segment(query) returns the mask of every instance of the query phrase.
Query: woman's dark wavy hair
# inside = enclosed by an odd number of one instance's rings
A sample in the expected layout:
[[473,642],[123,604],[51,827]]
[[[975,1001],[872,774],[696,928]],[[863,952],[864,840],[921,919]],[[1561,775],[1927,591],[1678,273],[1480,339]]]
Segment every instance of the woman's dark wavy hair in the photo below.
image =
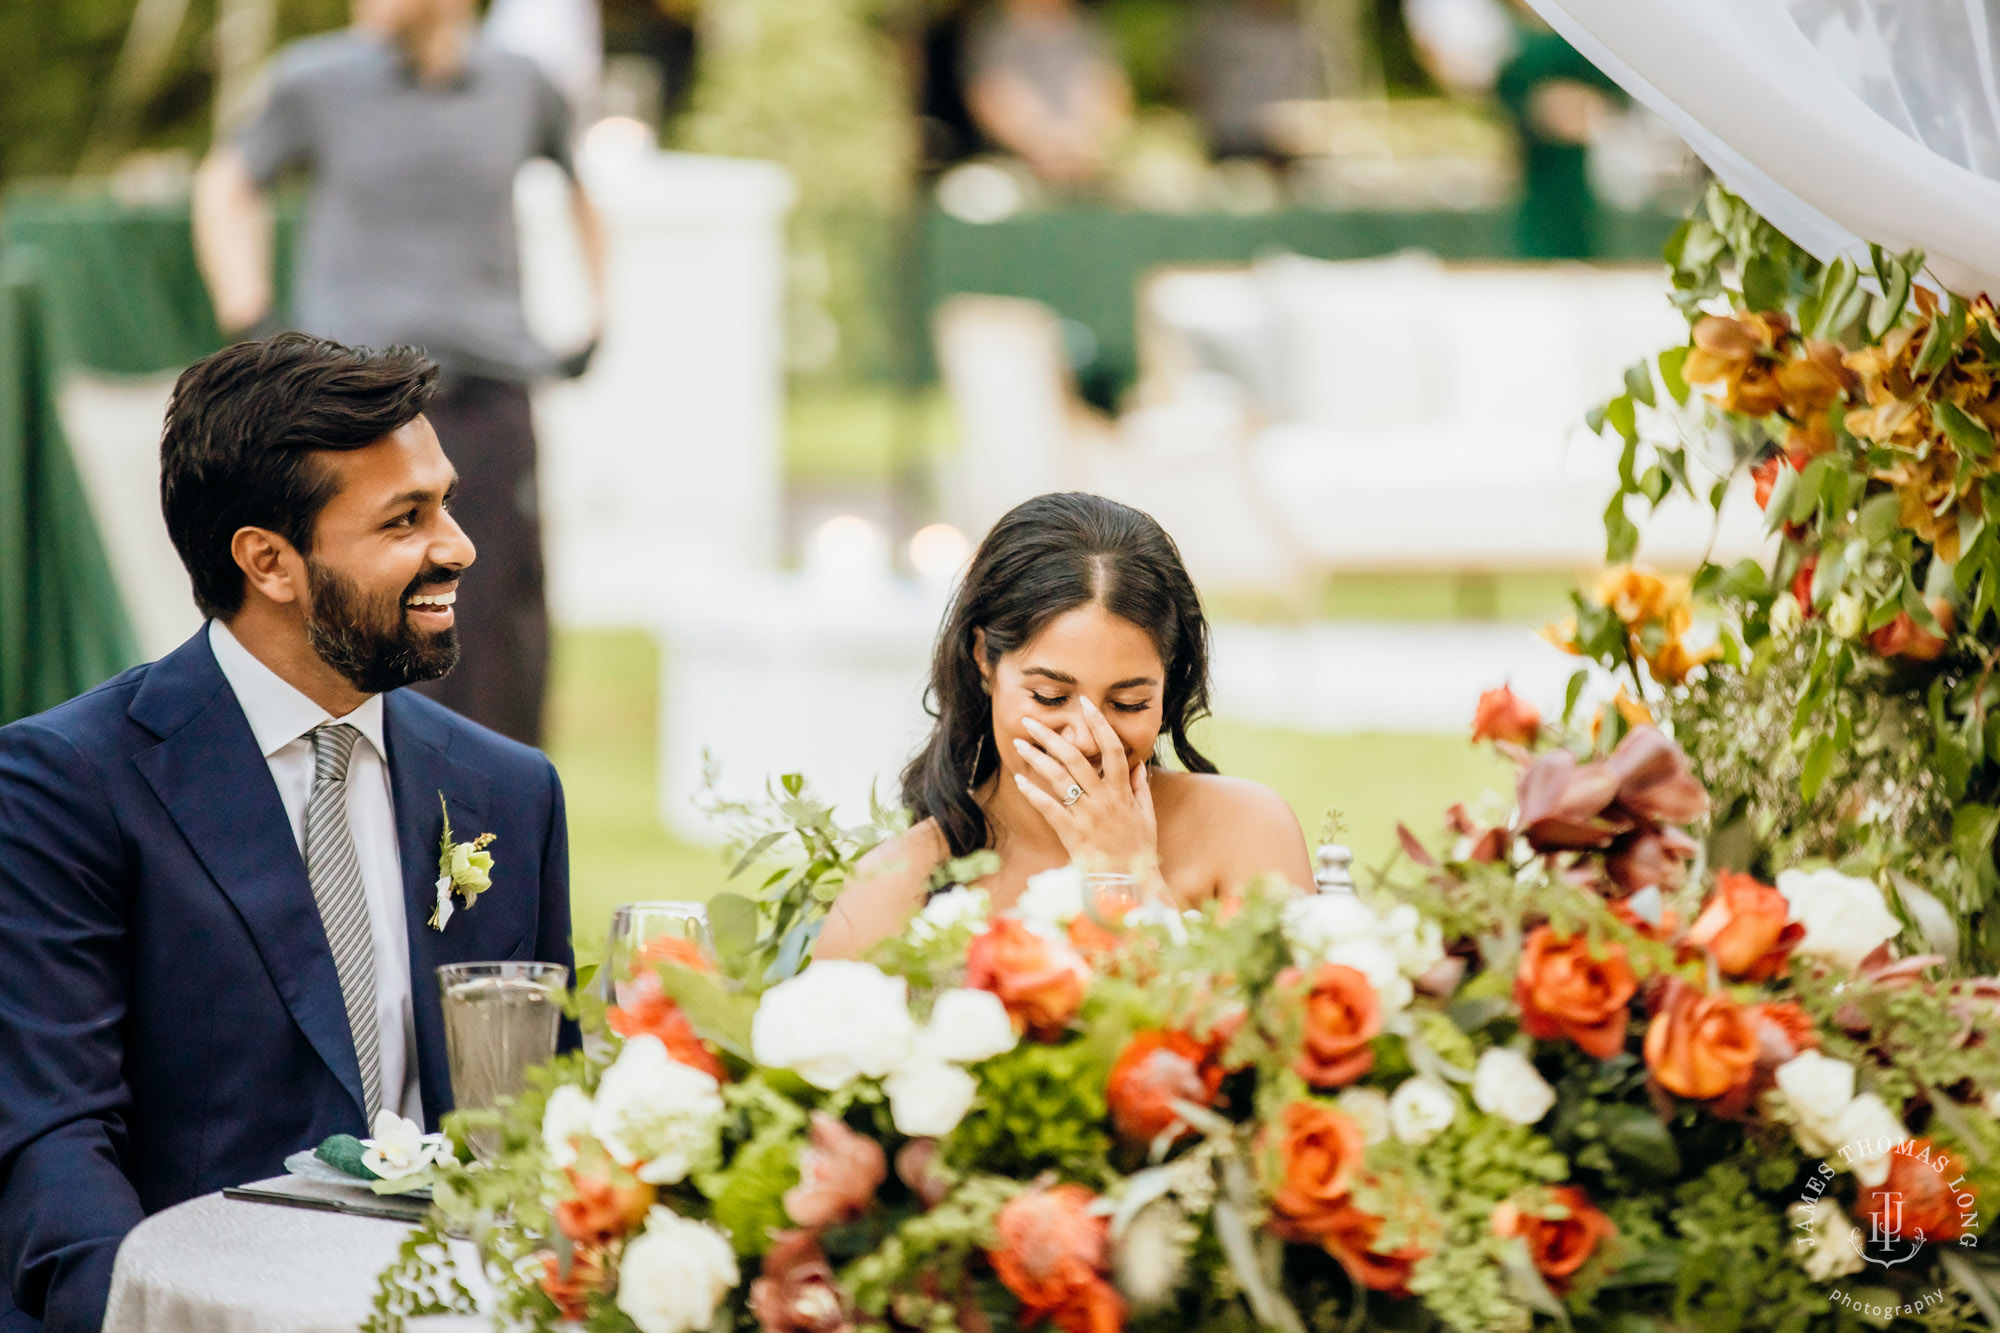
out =
[[975,654],[975,631],[983,629],[987,665],[1033,640],[1056,616],[1095,603],[1149,633],[1165,666],[1162,727],[1181,766],[1192,772],[1215,773],[1216,767],[1189,741],[1188,728],[1208,713],[1208,631],[1197,593],[1171,537],[1146,513],[1089,493],[1057,493],[1032,498],[1003,516],[981,543],[953,600],[937,642],[925,704],[936,725],[923,748],[902,774],[902,800],[918,817],[935,819],[955,858],[988,846],[991,830],[971,792],[1000,765],[991,723],[991,706]]

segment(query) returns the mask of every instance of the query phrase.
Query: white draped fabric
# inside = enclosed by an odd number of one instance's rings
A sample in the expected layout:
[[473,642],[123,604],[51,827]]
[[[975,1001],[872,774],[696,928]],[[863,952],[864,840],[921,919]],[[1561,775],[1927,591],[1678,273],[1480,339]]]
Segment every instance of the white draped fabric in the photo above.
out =
[[1963,294],[2000,290],[2000,17],[1987,0],[1529,0],[1533,7],[1587,58],[1677,129],[1724,183],[1793,240],[1823,260],[1845,253],[1867,270],[1866,241],[1897,251],[1922,248],[1937,282]]

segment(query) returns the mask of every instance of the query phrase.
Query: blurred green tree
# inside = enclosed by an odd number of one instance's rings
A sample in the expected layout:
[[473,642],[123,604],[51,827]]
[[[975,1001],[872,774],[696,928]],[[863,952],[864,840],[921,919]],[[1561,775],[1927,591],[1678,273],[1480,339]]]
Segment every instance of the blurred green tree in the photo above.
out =
[[[181,150],[194,155],[205,149],[212,133],[217,16],[224,0],[179,0],[149,4],[149,21],[138,26],[142,39],[121,66],[121,56],[144,0],[7,0],[0,4],[0,51],[7,52],[7,73],[0,81],[0,183],[38,176],[67,176],[86,166],[106,166],[135,150]],[[278,42],[345,23],[348,0],[272,0],[271,38]],[[120,93],[132,93],[129,108],[119,106]]]

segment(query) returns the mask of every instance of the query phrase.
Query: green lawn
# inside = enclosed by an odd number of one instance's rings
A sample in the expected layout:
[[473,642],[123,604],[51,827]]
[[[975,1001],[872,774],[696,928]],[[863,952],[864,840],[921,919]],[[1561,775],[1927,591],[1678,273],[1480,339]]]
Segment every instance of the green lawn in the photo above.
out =
[[[657,653],[644,633],[570,631],[557,636],[551,752],[566,786],[571,837],[573,913],[581,946],[591,953],[618,901],[652,898],[704,898],[724,885],[726,869],[718,853],[680,843],[663,830],[655,814]],[[1312,838],[1330,806],[1342,812],[1359,864],[1370,865],[1391,853],[1399,819],[1428,834],[1446,805],[1512,782],[1506,763],[1457,737],[1390,735],[1317,736],[1210,720],[1196,739],[1225,771],[1265,781],[1286,795]]]

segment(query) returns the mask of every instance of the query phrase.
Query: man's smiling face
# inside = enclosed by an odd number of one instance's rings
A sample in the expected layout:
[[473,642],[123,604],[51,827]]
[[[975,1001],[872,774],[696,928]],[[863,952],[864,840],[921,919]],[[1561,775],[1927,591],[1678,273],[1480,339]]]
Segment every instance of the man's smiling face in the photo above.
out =
[[475,559],[475,548],[449,513],[448,502],[457,477],[428,421],[420,416],[380,439],[359,449],[318,451],[313,465],[324,470],[334,490],[314,525],[311,551],[303,553],[309,589],[304,614],[306,632],[319,656],[364,693],[377,693],[444,675],[458,660],[454,604],[459,573]]

